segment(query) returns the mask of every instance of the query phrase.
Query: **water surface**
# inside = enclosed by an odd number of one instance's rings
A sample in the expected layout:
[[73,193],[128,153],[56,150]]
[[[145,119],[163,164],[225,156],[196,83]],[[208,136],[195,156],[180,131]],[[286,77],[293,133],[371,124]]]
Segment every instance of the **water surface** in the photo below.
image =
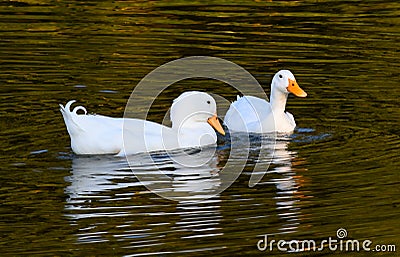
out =
[[[400,244],[399,137],[399,50],[400,4],[395,1],[281,1],[277,2],[249,1],[169,1],[164,3],[155,1],[5,1],[0,4],[0,71],[1,161],[1,252],[5,255],[137,255],[141,256],[190,255],[281,255],[280,251],[260,252],[256,243],[266,234],[277,240],[320,240],[336,236],[337,229],[345,228],[350,239],[371,240],[375,244]],[[149,72],[168,61],[192,55],[216,56],[237,63],[253,74],[268,93],[272,75],[281,68],[290,69],[309,96],[305,99],[289,96],[287,108],[296,118],[298,128],[291,137],[278,138],[274,157],[261,182],[253,188],[247,187],[254,164],[261,161],[258,156],[261,145],[255,145],[248,155],[233,161],[247,161],[243,174],[227,190],[202,202],[166,200],[146,189],[132,173],[125,160],[112,157],[78,157],[71,152],[68,135],[57,105],[75,99],[92,113],[121,117],[128,98],[136,84]],[[195,196],[207,194],[224,183],[224,174],[219,172],[229,158],[230,148],[221,142],[209,166],[189,170],[176,165],[164,155],[155,155],[158,167],[172,176],[171,182],[163,184],[163,192],[190,192]],[[179,82],[161,94],[151,109],[149,119],[161,122],[173,99],[185,90],[205,90],[233,101],[238,92],[220,82],[201,78]],[[156,166],[144,164],[134,168],[150,177]],[[341,253],[326,251],[315,255],[333,255]]]

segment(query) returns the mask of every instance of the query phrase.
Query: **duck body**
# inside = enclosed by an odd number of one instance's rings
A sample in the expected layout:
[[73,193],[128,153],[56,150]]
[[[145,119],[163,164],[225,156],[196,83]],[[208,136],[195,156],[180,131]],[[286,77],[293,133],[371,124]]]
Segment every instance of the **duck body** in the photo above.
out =
[[288,112],[278,113],[273,112],[272,108],[269,102],[260,98],[252,96],[244,96],[240,97],[238,96],[236,101],[232,103],[225,117],[224,121],[230,130],[238,132],[259,133],[286,132],[293,131],[296,125],[293,115]]
[[224,121],[225,125],[233,132],[262,133],[270,133],[274,132],[285,133],[292,133],[296,126],[295,119],[291,113],[284,111],[289,93],[292,93],[300,97],[304,97],[307,95],[298,85],[292,73],[287,70],[282,70],[276,73],[271,84],[271,100],[269,103],[267,100],[252,96],[237,97],[237,100],[232,103],[225,116]]
[[[194,91],[184,93],[174,101],[171,111],[172,128],[150,121],[138,119],[124,118],[114,118],[101,115],[96,115],[88,114],[84,107],[78,106],[71,110],[71,106],[75,101],[70,101],[64,106],[60,104],[60,110],[62,114],[69,134],[71,139],[71,147],[74,152],[81,155],[108,154],[124,155],[161,150],[166,150],[215,144],[217,138],[213,126],[221,133],[224,133],[221,126],[216,118],[216,104],[214,99],[208,94],[201,92]],[[194,111],[196,108],[202,111],[203,115],[193,114],[193,117],[187,117],[187,110]],[[195,107],[189,108],[185,106],[190,103]],[[78,111],[84,111],[80,115]]]

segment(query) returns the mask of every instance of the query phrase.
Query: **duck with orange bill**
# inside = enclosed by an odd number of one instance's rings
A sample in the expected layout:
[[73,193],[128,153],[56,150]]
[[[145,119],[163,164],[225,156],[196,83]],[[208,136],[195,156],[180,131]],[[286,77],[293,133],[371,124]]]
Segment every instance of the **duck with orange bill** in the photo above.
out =
[[[170,116],[173,127],[168,127],[151,121],[138,119],[126,118],[114,118],[101,115],[96,115],[88,114],[84,107],[78,106],[71,110],[71,106],[75,101],[70,101],[64,106],[60,104],[60,110],[62,114],[69,134],[71,139],[71,148],[77,154],[87,155],[92,154],[112,154],[122,156],[136,153],[194,147],[198,147],[216,144],[217,138],[215,130],[224,135],[225,133],[217,117],[216,108],[216,103],[213,97],[206,93],[197,91],[190,91],[182,94],[172,102]],[[78,113],[78,111],[83,111],[83,113]]]
[[288,70],[280,70],[273,77],[271,85],[270,102],[265,99],[252,96],[238,96],[236,101],[232,103],[224,118],[224,122],[231,132],[264,133],[278,132],[285,133],[289,133],[293,132],[296,126],[295,120],[292,114],[285,111],[286,104],[288,96],[291,93],[298,97],[306,97],[307,93],[299,86],[293,74]]

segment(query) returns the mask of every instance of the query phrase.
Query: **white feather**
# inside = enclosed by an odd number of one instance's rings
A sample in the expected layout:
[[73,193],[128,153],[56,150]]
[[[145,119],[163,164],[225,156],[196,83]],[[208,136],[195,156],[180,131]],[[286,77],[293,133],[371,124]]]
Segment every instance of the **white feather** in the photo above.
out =
[[[99,115],[88,114],[84,107],[78,106],[71,110],[71,106],[76,100],[69,101],[65,106],[60,105],[60,110],[62,114],[69,134],[71,139],[71,148],[77,154],[114,154],[123,155],[160,150],[167,150],[186,147],[192,147],[206,145],[215,144],[217,138],[215,132],[211,126],[207,123],[207,119],[213,116],[216,112],[216,104],[214,99],[206,93],[193,91],[195,92],[187,92],[175,99],[171,108],[171,117],[173,128],[167,127],[151,121],[137,119],[119,118],[115,118]],[[78,111],[84,112],[78,115]]]
[[293,74],[287,70],[282,70],[275,74],[271,84],[271,103],[263,99],[251,96],[245,96],[241,97],[237,96],[237,100],[232,103],[225,116],[224,122],[231,132],[263,133],[280,132],[288,133],[293,131],[296,125],[293,115],[285,111],[287,97],[289,93],[287,89],[288,87],[289,79],[295,81]]

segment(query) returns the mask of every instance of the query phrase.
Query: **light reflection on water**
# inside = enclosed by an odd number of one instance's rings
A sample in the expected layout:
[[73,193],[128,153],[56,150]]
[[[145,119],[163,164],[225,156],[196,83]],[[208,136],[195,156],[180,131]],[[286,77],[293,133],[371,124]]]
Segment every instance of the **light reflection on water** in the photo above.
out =
[[[229,176],[219,173],[229,152],[218,150],[214,154],[214,159],[201,160],[205,157],[209,158],[209,153],[202,154],[201,151],[189,150],[190,156],[177,152],[178,157],[160,152],[152,155],[152,162],[144,164],[142,155],[131,156],[130,162],[138,165],[129,167],[126,159],[109,156],[73,157],[71,174],[65,179],[71,184],[64,189],[68,197],[65,206],[66,215],[73,226],[78,226],[77,241],[83,243],[90,243],[109,241],[109,237],[129,242],[130,247],[136,248],[140,245],[161,245],[166,243],[168,233],[179,233],[182,240],[195,240],[199,238],[218,237],[224,235],[222,222],[224,218],[220,208],[222,203],[219,194],[214,194]],[[275,187],[274,193],[275,211],[279,226],[275,234],[295,233],[301,221],[301,206],[300,202],[303,197],[301,190],[303,177],[292,170],[292,162],[305,162],[298,160],[296,152],[287,150],[290,137],[279,137],[275,144],[269,145],[260,145],[260,136],[254,135],[252,139],[252,145],[249,155],[247,169],[253,169],[256,162],[270,162],[269,155],[267,160],[259,159],[260,148],[275,149],[272,161],[269,169],[263,173],[266,177],[262,179],[258,186],[271,185]],[[174,209],[167,213],[150,204],[137,204],[134,200],[135,196],[154,194],[143,187],[143,183],[148,184],[157,184],[160,195],[178,194],[181,200],[177,202]],[[107,219],[125,219],[125,222],[116,226],[117,230],[113,232],[98,231],[99,227],[107,225]],[[145,229],[135,229],[135,224],[143,215],[155,218],[150,220]],[[199,166],[188,168],[175,161],[184,158],[191,158],[192,162],[205,163]],[[173,221],[168,220],[160,221],[156,218],[164,215],[174,215]],[[159,172],[168,176],[169,181],[160,180]],[[243,222],[252,217],[243,217],[239,215],[236,220]],[[221,249],[227,246],[212,246],[212,250]],[[138,172],[141,179],[146,174],[145,180],[139,181],[137,176]],[[204,199],[207,194],[212,194],[212,198]],[[246,199],[241,199],[242,204],[246,207]],[[163,226],[162,232],[155,229],[159,226]],[[258,216],[266,218],[270,214]],[[254,238],[261,235],[253,234]],[[224,149],[223,145],[218,149]],[[185,250],[181,249],[178,253]]]
[[[176,207],[174,214],[181,216],[182,221],[171,224],[167,222],[160,222],[151,221],[163,226],[168,226],[170,231],[185,231],[198,234],[203,229],[197,228],[199,224],[195,225],[199,218],[208,227],[215,223],[215,215],[211,215],[218,210],[210,211],[209,207],[205,208],[197,207],[193,209],[191,202],[204,198],[205,194],[213,194],[215,190],[220,184],[217,165],[217,156],[208,160],[200,160],[204,155],[195,152],[189,155],[183,155],[178,158],[193,158],[192,162],[206,163],[196,167],[185,167],[164,153],[156,153],[152,155],[152,162],[146,164],[141,154],[129,157],[130,164],[136,164],[129,167],[126,159],[99,156],[91,157],[77,157],[73,159],[71,175],[66,179],[72,184],[65,189],[69,197],[65,208],[72,223],[80,223],[81,219],[132,217],[134,221],[136,215],[142,215],[134,212],[135,209],[146,210],[147,204],[136,205],[130,201],[133,196],[140,194],[155,194],[146,190],[142,185],[156,184],[157,193],[163,195],[181,195],[182,199]],[[121,240],[136,240],[140,238],[141,242],[150,243],[160,236],[148,229],[141,231],[132,230],[132,225],[126,224],[127,231],[119,231],[117,235],[112,235]],[[102,239],[103,232],[95,233],[90,230],[96,227],[96,223],[85,223],[87,227],[79,229],[87,232],[77,234],[79,242],[99,242],[107,239]],[[218,228],[206,227],[204,236],[213,236],[211,232]],[[154,212],[146,212],[146,214],[155,217],[164,214],[158,210]],[[129,203],[128,207],[118,203],[118,207],[108,206],[109,202]],[[211,200],[207,200],[201,204],[218,202],[218,195]],[[127,189],[128,193],[117,193],[119,189]],[[168,180],[161,179],[160,173],[167,175]],[[119,229],[126,228],[120,224]],[[92,205],[92,201],[97,203]],[[135,222],[131,220],[127,223]],[[140,182],[137,176],[141,178]],[[185,221],[187,218],[190,222]]]

